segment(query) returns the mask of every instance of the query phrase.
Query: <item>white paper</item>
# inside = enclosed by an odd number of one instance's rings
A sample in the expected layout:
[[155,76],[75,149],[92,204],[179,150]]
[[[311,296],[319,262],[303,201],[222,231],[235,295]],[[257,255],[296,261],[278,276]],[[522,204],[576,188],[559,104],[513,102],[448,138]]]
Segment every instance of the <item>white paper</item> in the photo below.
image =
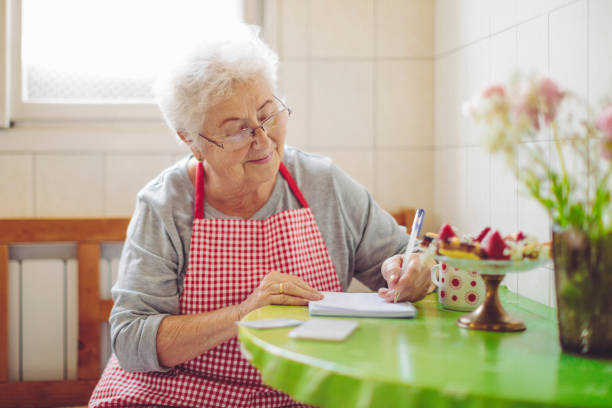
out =
[[259,329],[275,328],[288,327],[299,325],[305,321],[292,319],[282,318],[276,318],[274,319],[267,319],[247,321],[242,322],[237,322],[237,324],[242,326]]
[[337,341],[345,340],[358,326],[358,322],[354,320],[338,319],[322,319],[312,318],[307,321],[298,327],[289,332],[289,337],[292,338],[316,340]]
[[415,307],[409,302],[391,303],[384,300],[376,293],[354,293],[332,292],[323,292],[324,299],[317,301],[309,301],[309,315],[338,316],[367,317],[415,317],[417,312]]

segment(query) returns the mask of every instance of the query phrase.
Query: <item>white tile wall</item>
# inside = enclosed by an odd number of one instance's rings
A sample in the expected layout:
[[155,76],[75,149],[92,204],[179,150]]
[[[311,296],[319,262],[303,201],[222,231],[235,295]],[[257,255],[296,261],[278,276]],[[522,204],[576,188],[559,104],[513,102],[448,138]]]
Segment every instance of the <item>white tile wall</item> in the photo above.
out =
[[311,55],[315,57],[337,58],[342,57],[372,57],[374,53],[374,0],[336,0],[332,1],[324,0],[310,0],[310,39]]
[[462,105],[474,95],[481,91],[486,84],[490,82],[491,78],[491,41],[487,38],[476,43],[462,51],[461,55],[465,56],[462,63],[464,67],[465,77],[460,102],[454,110],[460,119],[460,130],[463,136],[463,139],[468,145],[481,144],[481,138],[474,123],[466,116],[462,113]]
[[119,154],[110,154],[105,156],[105,190],[104,194],[105,202],[105,214],[110,215],[120,215],[131,214],[135,206],[137,192],[141,189],[164,169],[172,164],[172,157],[169,155],[141,155]]
[[515,173],[503,157],[498,155],[492,155],[491,160],[491,169],[490,192],[491,199],[490,204],[491,223],[504,234],[511,233],[517,231],[518,225],[517,221],[518,201],[517,189],[518,185]]
[[516,24],[517,18],[517,9],[518,5],[517,0],[491,0],[491,10],[495,12],[491,12],[491,35],[507,29]]
[[376,23],[376,52],[378,57],[431,57],[433,52],[433,1],[429,0],[378,0],[375,7]]
[[[281,90],[297,111],[290,126],[289,143],[330,154],[351,174],[370,189],[384,206],[405,205],[416,197],[407,195],[408,190],[394,191],[394,184],[417,166],[420,172],[426,167],[433,178],[432,188],[415,202],[430,202],[432,220],[447,221],[462,229],[481,223],[486,219],[471,219],[467,207],[487,202],[483,196],[490,195],[489,210],[480,211],[506,230],[534,225],[542,232],[546,227],[537,225],[538,215],[516,191],[516,185],[500,163],[491,159],[489,191],[473,178],[488,165],[478,152],[479,139],[468,121],[461,114],[461,103],[489,79],[504,79],[514,66],[546,72],[582,95],[596,101],[612,84],[611,30],[608,22],[612,7],[608,0],[435,0],[356,0],[286,0],[278,2],[279,50],[282,59]],[[132,205],[119,199],[119,191],[131,191],[158,166],[160,155],[175,158],[181,150],[166,131],[127,126],[120,132],[66,133],[41,123],[35,132],[21,129],[6,131],[0,141],[0,172],[12,174],[0,186],[5,199],[0,205],[0,216],[81,216],[130,211]],[[119,180],[111,162],[130,156],[140,157],[141,171],[132,171],[129,180]],[[416,78],[427,81],[427,65],[434,78],[430,93]],[[387,120],[399,114],[407,118],[401,126]],[[519,291],[529,287],[531,277],[518,282]],[[537,292],[541,283],[550,294],[550,282],[537,280]],[[414,160],[411,156],[431,158],[430,164]],[[420,121],[406,115],[419,109]],[[428,12],[434,14],[431,26],[426,25]],[[411,128],[405,136],[395,129]],[[429,146],[420,144],[429,133]]]
[[431,146],[432,142],[433,127],[433,63],[429,60],[422,61],[381,61],[376,64],[376,97],[375,104],[377,110],[376,129],[376,146]]
[[[279,91],[295,110],[289,125],[288,143],[304,149],[330,152],[357,179],[376,192],[388,195],[374,164],[375,153],[409,147],[415,151],[428,150],[433,142],[433,20],[434,2],[430,0],[284,0],[267,3],[266,20],[275,23],[274,42],[280,55]],[[160,157],[168,154],[174,161],[186,151],[161,124],[161,119],[154,123],[31,123],[4,131],[0,140],[0,171],[7,167],[15,175],[0,185],[7,198],[0,203],[0,216],[67,216],[130,215],[137,190],[160,169]],[[355,156],[371,165],[353,166]],[[448,123],[461,120],[458,108]],[[450,92],[457,100],[462,97],[451,88]]]
[[0,154],[0,195],[0,214],[6,217],[25,217],[34,215],[34,190],[32,181],[33,179],[33,156],[30,154]]
[[312,66],[312,85],[309,90],[310,105],[308,122],[311,129],[310,139],[312,147],[370,147],[373,143],[373,66],[372,62],[345,61],[341,62],[323,61],[313,61]]
[[[526,233],[534,236],[543,241],[551,239],[551,224],[548,214],[541,205],[528,196],[523,186],[519,184],[519,190],[517,210],[517,229]],[[539,302],[550,305],[550,294],[551,274],[548,268],[542,267],[534,270],[517,274],[517,292]],[[535,147],[539,148],[546,161],[550,162],[550,156],[551,142],[524,143],[523,145],[531,149]],[[524,166],[534,168],[533,161],[524,151],[519,149],[519,155],[518,159],[519,167],[519,173]]]
[[511,28],[496,34],[491,37],[491,81],[498,82],[504,82],[509,79],[517,62],[517,32],[516,28]]
[[[504,80],[515,70],[534,71],[550,75],[565,87],[594,102],[604,95],[612,95],[612,49],[609,45],[612,41],[612,31],[609,24],[612,8],[610,2],[605,0],[497,0],[488,2],[437,0],[434,7],[435,60],[434,65],[434,206],[438,225],[448,222],[459,228],[464,227],[474,232],[489,217],[492,225],[505,233],[523,230],[544,239],[550,239],[550,219],[540,205],[522,193],[514,176],[501,157],[492,156],[489,164],[479,150],[476,134],[470,126],[454,115],[463,98],[474,94],[476,83],[490,79],[497,81]],[[535,271],[509,276],[504,282],[513,290],[545,304],[555,305],[554,285],[551,267],[545,267]],[[544,149],[545,161],[557,166],[556,152],[549,133],[536,142]],[[478,172],[488,167],[490,174],[490,185],[477,183]],[[577,158],[568,154],[565,148],[567,165],[576,168]],[[532,165],[522,152],[519,156],[520,164]],[[485,203],[489,197],[489,208],[483,208],[474,203]],[[449,174],[453,174],[453,182],[448,182]]]
[[309,56],[309,26],[310,16],[309,1],[299,0],[285,0],[278,2],[279,12],[279,25],[281,26],[280,45],[278,52],[285,58],[299,57],[303,58]]
[[35,157],[35,188],[36,193],[35,214],[38,216],[69,217],[104,215],[104,160],[102,154],[42,154]]
[[548,16],[544,15],[536,18],[518,26],[517,29],[517,43],[516,47],[517,61],[516,63],[521,70],[525,72],[532,72],[547,73],[549,70],[549,60],[548,45],[549,41]]
[[538,16],[546,14],[550,11],[564,6],[576,0],[539,0],[535,1],[531,0],[517,0],[517,21],[521,23]]
[[428,209],[432,207],[432,199],[433,187],[431,170],[431,165],[433,158],[433,151],[429,150],[414,151],[410,149],[395,149],[391,150],[377,151],[375,155],[375,165],[377,177],[375,195],[377,201],[384,208],[399,208],[403,206]]
[[587,63],[588,59],[587,34],[587,0],[582,0],[550,13],[550,70],[551,76],[563,84],[565,88],[574,92],[583,98],[587,98]]
[[308,97],[309,81],[309,62],[305,60],[296,61],[288,60],[283,62],[280,68],[280,93],[282,97],[286,98],[286,101],[293,111],[288,124],[286,143],[302,148],[307,148],[308,144],[308,132],[309,128],[308,117],[309,113],[308,109],[309,101]]
[[466,194],[467,192],[466,210],[471,216],[466,220],[467,224],[465,231],[472,231],[476,233],[486,226],[490,225],[491,215],[490,204],[491,196],[490,192],[491,172],[490,155],[485,149],[479,146],[467,147]]
[[465,46],[465,45],[488,36],[490,32],[490,10],[492,6],[490,0],[465,0],[461,1],[451,0],[436,0],[434,8],[434,25],[435,29],[434,34],[435,54],[438,55]]
[[374,163],[375,157],[375,153],[370,150],[350,151],[342,149],[316,149],[314,152],[331,158],[334,162],[338,166],[366,188],[373,193],[376,185]]
[[437,148],[434,152],[434,209],[438,225],[433,228],[437,230],[441,224],[448,223],[462,231],[466,231],[468,219],[465,215],[467,212],[467,172],[466,147],[454,147],[452,148]]
[[612,16],[612,3],[608,0],[590,0],[588,4],[588,51],[589,59],[588,64],[589,70],[588,74],[589,92],[589,96],[591,103],[597,103],[601,102],[602,97],[612,95],[612,46],[610,46],[610,38],[612,38],[612,24],[610,24],[610,16]]

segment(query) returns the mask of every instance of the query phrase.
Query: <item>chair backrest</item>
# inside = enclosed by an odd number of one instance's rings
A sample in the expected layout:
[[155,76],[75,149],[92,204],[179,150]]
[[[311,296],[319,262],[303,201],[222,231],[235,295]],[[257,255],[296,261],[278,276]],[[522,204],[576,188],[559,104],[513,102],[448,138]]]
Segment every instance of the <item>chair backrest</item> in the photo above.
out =
[[[0,219],[0,407],[49,407],[83,405],[87,403],[100,375],[100,323],[107,321],[112,305],[112,299],[100,299],[99,280],[100,247],[103,242],[124,242],[129,218],[67,218],[65,219]],[[76,380],[32,381],[8,381],[9,325],[8,295],[9,247],[15,244],[24,244],[57,243],[68,242],[77,244],[78,278],[78,351]],[[391,213],[399,225],[406,225],[409,233],[415,211],[411,207]]]
[[[90,395],[97,382],[100,372],[100,323],[107,321],[112,305],[112,299],[100,299],[99,290],[99,276],[100,250],[102,242],[111,242],[124,241],[129,218],[84,218],[80,219],[0,219],[0,407],[51,407],[87,404]],[[78,345],[77,380],[35,381],[8,381],[8,352],[9,327],[8,294],[9,248],[12,244],[35,243],[57,243],[70,242],[77,244],[78,278]]]
[[391,212],[391,214],[395,219],[398,224],[406,227],[408,233],[410,233],[412,228],[412,224],[414,217],[416,213],[416,208],[403,208],[395,212]]

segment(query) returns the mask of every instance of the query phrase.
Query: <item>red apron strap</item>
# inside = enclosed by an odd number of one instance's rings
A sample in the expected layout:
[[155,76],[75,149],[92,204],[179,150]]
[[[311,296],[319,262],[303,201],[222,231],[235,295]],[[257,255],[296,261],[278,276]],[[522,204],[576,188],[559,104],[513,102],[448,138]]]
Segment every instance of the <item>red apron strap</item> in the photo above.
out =
[[203,163],[200,161],[198,161],[196,170],[195,185],[195,194],[194,219],[204,219],[204,176]]
[[309,208],[308,204],[297,185],[297,184],[284,165],[281,161],[280,165],[279,170],[283,177],[284,177],[293,193],[300,203],[304,208]]

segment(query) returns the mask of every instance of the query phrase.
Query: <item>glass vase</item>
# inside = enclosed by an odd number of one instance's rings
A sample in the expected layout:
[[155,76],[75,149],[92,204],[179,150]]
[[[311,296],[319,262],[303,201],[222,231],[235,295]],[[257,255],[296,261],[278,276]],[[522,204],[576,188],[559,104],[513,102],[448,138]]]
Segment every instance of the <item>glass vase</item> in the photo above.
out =
[[612,232],[598,239],[591,239],[583,231],[553,227],[553,255],[557,301],[557,310],[560,342],[563,350],[567,352],[593,356],[612,357]]

